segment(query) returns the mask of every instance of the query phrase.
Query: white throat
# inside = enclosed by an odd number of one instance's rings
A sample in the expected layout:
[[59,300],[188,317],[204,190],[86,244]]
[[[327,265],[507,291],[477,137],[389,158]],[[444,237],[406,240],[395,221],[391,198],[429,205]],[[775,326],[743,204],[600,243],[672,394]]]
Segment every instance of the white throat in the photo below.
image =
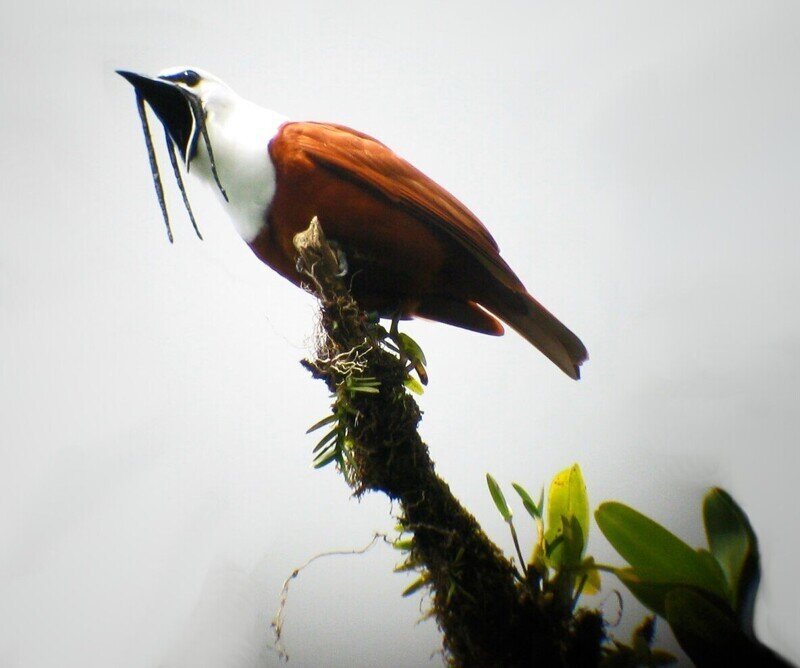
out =
[[216,97],[205,105],[207,129],[218,175],[229,199],[225,201],[214,179],[208,154],[203,137],[198,138],[196,155],[190,165],[190,173],[198,176],[216,191],[240,236],[248,243],[252,242],[266,225],[266,213],[274,195],[276,184],[275,169],[269,154],[268,145],[280,127],[287,119],[275,113],[258,106],[228,91],[225,96]]

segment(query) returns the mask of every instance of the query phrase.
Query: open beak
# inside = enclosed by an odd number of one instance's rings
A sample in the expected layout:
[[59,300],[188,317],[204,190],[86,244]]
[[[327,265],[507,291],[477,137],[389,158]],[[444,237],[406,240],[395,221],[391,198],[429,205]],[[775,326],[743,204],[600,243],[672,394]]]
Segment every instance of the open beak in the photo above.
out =
[[192,106],[200,104],[198,98],[190,101],[191,93],[171,82],[162,79],[149,77],[127,71],[117,70],[135,89],[138,95],[146,101],[164,126],[170,138],[182,156],[185,166],[194,158],[199,130],[197,121]]

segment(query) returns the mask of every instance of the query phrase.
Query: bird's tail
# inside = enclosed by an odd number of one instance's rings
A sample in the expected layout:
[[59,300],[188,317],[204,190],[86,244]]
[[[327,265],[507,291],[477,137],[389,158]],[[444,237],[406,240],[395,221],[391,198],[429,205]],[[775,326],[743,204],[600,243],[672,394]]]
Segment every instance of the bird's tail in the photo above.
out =
[[589,358],[587,349],[578,337],[538,302],[526,292],[514,291],[498,304],[480,304],[485,308],[505,322],[538,349],[569,376],[576,380],[580,378],[580,365]]

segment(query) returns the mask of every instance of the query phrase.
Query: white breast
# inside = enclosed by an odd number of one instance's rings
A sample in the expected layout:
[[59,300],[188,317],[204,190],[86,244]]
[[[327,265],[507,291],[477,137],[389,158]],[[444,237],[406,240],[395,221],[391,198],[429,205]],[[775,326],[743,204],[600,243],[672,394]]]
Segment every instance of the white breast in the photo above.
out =
[[229,200],[225,202],[214,180],[203,137],[198,138],[197,153],[190,166],[190,173],[195,174],[216,190],[241,237],[248,243],[253,241],[266,224],[266,212],[274,196],[276,181],[275,169],[269,155],[268,145],[280,127],[287,119],[237,96],[233,95],[227,99],[206,105],[206,123],[217,172]]

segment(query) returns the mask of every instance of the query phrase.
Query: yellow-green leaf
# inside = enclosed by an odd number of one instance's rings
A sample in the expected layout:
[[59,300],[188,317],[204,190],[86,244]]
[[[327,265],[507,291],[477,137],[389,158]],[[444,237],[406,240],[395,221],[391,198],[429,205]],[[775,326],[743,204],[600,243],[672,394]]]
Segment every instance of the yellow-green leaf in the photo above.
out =
[[416,580],[403,591],[402,596],[407,597],[411,595],[416,592],[428,583],[428,577],[424,575]]
[[398,337],[406,355],[412,360],[421,362],[425,366],[427,363],[424,353],[416,341],[406,334],[401,332]]
[[408,389],[415,394],[420,395],[424,394],[424,389],[421,383],[416,379],[408,375],[404,381],[404,386]]
[[561,531],[562,527],[562,517],[576,519],[582,534],[582,544],[584,548],[588,542],[590,512],[585,483],[579,465],[575,464],[556,475],[550,485],[547,505],[545,538],[548,543],[553,542]]
[[583,587],[582,593],[586,595],[593,595],[597,593],[601,590],[601,578],[600,571],[595,566],[593,557],[589,557],[583,561],[582,567],[587,577]]

